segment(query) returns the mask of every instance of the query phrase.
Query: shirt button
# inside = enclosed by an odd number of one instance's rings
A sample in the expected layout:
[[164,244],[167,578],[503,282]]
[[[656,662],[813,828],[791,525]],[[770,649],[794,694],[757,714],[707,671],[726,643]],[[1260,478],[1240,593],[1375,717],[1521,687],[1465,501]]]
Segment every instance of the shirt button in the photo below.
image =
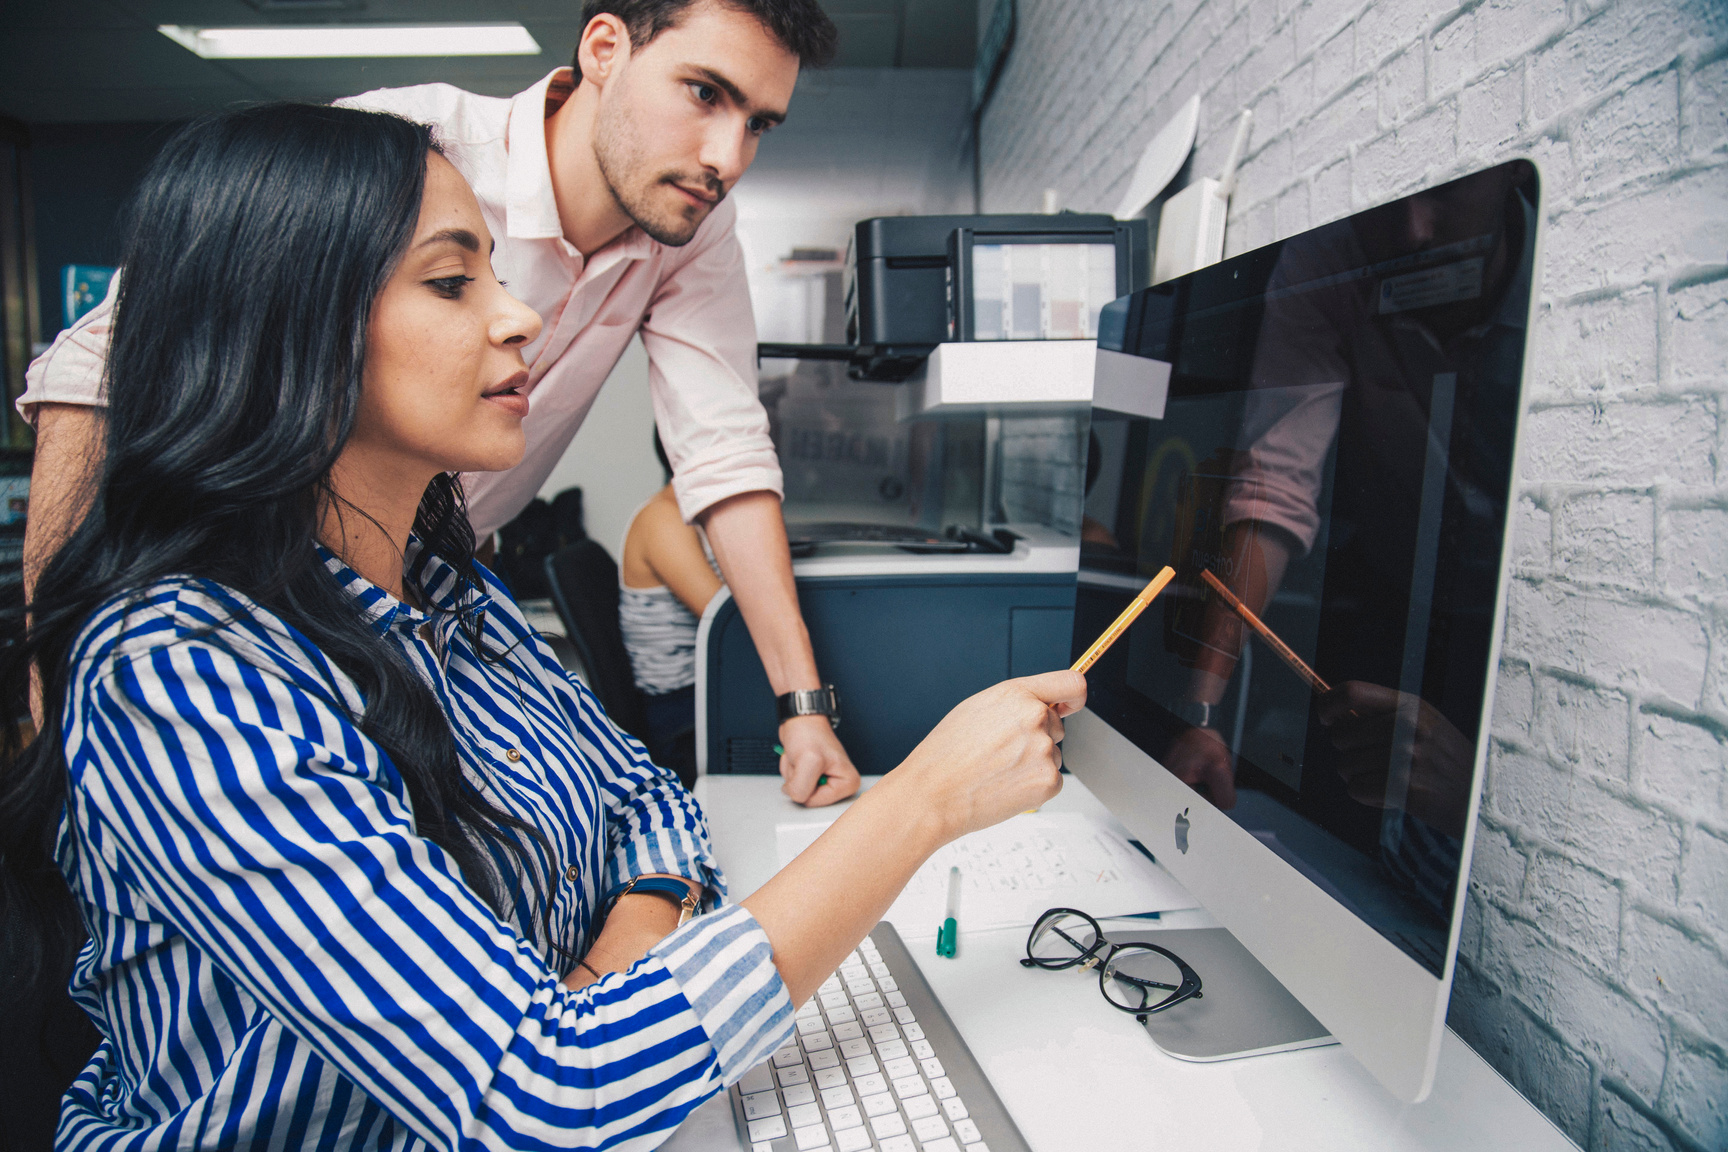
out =
[[580,874],[579,868],[575,865],[570,865],[565,871],[565,877],[569,882],[574,883],[578,881]]
[[522,758],[521,752],[515,748],[506,749],[505,755],[507,759],[512,762],[519,762]]

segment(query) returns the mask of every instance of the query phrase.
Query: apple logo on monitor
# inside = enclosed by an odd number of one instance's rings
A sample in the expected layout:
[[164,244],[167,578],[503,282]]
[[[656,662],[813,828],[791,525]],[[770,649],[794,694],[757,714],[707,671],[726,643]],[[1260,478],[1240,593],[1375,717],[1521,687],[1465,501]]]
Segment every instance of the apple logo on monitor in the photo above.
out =
[[1180,853],[1186,854],[1189,849],[1189,841],[1188,837],[1190,822],[1187,816],[1188,809],[1185,809],[1175,817],[1174,836],[1176,846]]

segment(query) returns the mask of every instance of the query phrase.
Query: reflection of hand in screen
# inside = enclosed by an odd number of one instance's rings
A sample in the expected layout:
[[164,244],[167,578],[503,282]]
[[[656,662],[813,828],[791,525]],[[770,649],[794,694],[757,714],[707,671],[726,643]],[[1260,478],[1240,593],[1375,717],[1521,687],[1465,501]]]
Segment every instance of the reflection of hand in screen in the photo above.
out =
[[1373,808],[1386,808],[1386,792],[1394,741],[1401,727],[1408,733],[1410,774],[1403,810],[1451,837],[1463,837],[1475,752],[1474,744],[1433,706],[1419,698],[1382,686],[1356,680],[1339,685],[1319,702],[1319,719],[1329,728],[1332,742],[1341,753],[1338,769],[1352,798]]
[[1174,741],[1164,760],[1165,767],[1179,779],[1193,787],[1205,786],[1213,803],[1219,808],[1228,810],[1234,807],[1236,800],[1232,757],[1220,734],[1209,728],[1194,727],[1185,732]]

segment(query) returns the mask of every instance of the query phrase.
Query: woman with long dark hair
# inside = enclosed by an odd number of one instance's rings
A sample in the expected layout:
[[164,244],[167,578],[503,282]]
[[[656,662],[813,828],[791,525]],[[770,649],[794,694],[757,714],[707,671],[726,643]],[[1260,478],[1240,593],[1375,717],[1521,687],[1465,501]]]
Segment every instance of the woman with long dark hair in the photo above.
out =
[[510,467],[521,457],[529,375],[521,356],[540,324],[491,274],[488,228],[468,187],[421,125],[354,110],[276,104],[200,121],[167,145],[136,195],[108,366],[108,432],[90,514],[40,575],[27,639],[5,653],[9,700],[19,715],[32,662],[40,672],[43,731],[0,775],[0,860],[8,938],[32,943],[7,969],[65,978],[103,1039],[62,1103],[61,1147],[655,1147],[696,1104],[762,1061],[791,1032],[793,1013],[874,923],[930,851],[1054,794],[1062,715],[1079,705],[1085,683],[1067,672],[1006,683],[968,700],[790,867],[741,904],[728,904],[696,802],[568,678],[501,586],[475,564],[456,472]]

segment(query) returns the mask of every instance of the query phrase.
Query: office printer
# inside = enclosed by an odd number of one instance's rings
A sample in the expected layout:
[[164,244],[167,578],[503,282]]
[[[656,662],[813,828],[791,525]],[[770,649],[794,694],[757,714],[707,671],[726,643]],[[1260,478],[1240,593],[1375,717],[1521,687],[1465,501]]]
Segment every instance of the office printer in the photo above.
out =
[[[761,393],[785,477],[785,515],[802,611],[822,673],[839,690],[843,720],[837,734],[861,772],[888,772],[961,699],[1007,677],[1066,667],[1078,564],[1097,324],[1103,305],[1147,283],[1146,221],[1064,213],[1055,215],[884,217],[858,223],[844,268],[844,343],[837,315],[822,326],[827,345],[763,344]],[[697,640],[698,765],[703,772],[774,772],[777,726],[772,693],[738,608],[722,593],[705,612]]]

